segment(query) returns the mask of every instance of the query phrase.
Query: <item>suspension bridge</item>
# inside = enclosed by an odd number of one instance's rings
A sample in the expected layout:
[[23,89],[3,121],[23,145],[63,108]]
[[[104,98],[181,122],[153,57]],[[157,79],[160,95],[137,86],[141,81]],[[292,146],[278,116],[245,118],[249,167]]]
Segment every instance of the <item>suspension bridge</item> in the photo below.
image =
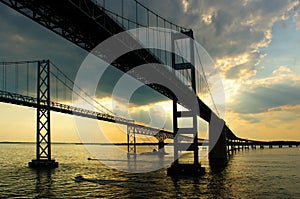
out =
[[[173,139],[174,145],[174,162],[168,170],[168,174],[202,174],[204,170],[199,161],[198,146],[200,145],[198,135],[197,118],[201,118],[209,124],[209,144],[210,148],[209,157],[210,165],[221,166],[226,165],[228,154],[239,146],[254,145],[255,141],[247,140],[237,137],[230,129],[221,117],[209,84],[206,72],[203,68],[205,64],[201,51],[194,43],[194,35],[192,30],[175,24],[157,14],[136,0],[128,1],[120,0],[117,5],[115,1],[69,0],[0,0],[4,4],[85,50],[91,53],[125,73],[131,71],[130,75],[141,82],[173,101],[173,130],[167,130],[136,123],[132,120],[116,114],[102,105],[66,75],[53,62],[46,60],[1,62],[0,67],[1,77],[0,98],[1,102],[36,108],[37,112],[36,147],[36,159],[28,164],[32,167],[57,167],[58,163],[51,158],[51,143],[50,112],[52,111],[84,117],[114,123],[122,124],[127,126],[127,134],[128,154],[136,154],[136,134],[140,134],[155,137],[158,141],[159,149],[163,148],[165,139]],[[173,90],[163,85],[153,83],[148,75],[140,71],[133,71],[136,67],[147,64],[155,64],[151,71],[172,86]],[[117,56],[112,52],[112,48],[96,48],[98,44],[103,43],[113,36],[133,29],[137,29],[132,33],[126,33],[122,39],[116,39],[107,44],[115,49],[120,49],[128,53]],[[193,164],[179,164],[179,152],[184,149],[193,152],[194,159]],[[72,95],[90,105],[92,109],[77,107],[68,103],[66,99]],[[188,128],[181,127],[177,120],[188,118],[192,121],[192,126]],[[216,121],[221,127],[220,133],[216,132],[212,120]],[[178,90],[186,98],[180,99],[175,95],[174,90]],[[181,104],[187,111],[181,111],[177,108]],[[167,67],[155,67],[159,64]],[[145,32],[142,28],[147,28]],[[194,97],[196,101],[191,100]]]

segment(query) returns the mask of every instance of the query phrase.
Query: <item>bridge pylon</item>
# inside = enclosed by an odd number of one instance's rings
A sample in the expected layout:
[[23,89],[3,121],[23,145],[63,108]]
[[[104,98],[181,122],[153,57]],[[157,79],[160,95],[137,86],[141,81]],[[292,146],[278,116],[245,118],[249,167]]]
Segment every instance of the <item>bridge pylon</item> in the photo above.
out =
[[[183,111],[178,111],[178,100],[173,98],[173,129],[175,137],[174,138],[174,161],[170,168],[169,167],[167,171],[168,175],[203,175],[205,172],[205,168],[201,167],[199,160],[199,150],[197,122],[197,116],[195,110]],[[175,52],[175,42],[179,40],[185,39],[189,39],[190,63],[176,63],[175,53],[172,56],[172,66],[174,70],[187,70],[190,74],[190,82],[192,89],[196,96],[196,73],[194,63],[194,47],[193,32],[194,31],[190,30],[185,32],[179,33],[172,33],[171,41],[172,47],[172,51]],[[188,164],[180,163],[179,158],[179,151],[193,151],[193,164]],[[186,118],[192,121],[192,126],[187,128],[183,128],[178,125],[178,119]],[[180,136],[192,136],[190,142],[184,142],[180,140]],[[187,149],[187,145],[189,146]]]
[[51,148],[50,125],[50,60],[43,60],[38,62],[37,71],[38,78],[37,76],[37,115],[36,138],[36,158],[29,163],[29,167],[34,168],[53,168],[58,167],[58,163],[51,159]]
[[136,138],[135,127],[130,125],[128,125],[127,128],[127,154],[128,158],[133,155],[135,159],[136,155]]

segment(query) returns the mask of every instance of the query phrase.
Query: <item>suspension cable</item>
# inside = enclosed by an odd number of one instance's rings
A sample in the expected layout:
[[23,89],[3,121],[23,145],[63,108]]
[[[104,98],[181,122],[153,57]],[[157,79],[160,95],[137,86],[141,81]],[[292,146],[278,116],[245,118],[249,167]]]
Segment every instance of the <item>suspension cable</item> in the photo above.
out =
[[[99,103],[99,102],[94,99],[85,91],[77,85],[67,76],[52,62],[51,63],[64,77],[65,78],[73,84],[77,89],[83,93],[94,102],[100,106],[100,107],[109,112],[109,113],[117,116],[118,115],[114,113],[108,109],[104,106]],[[72,90],[74,89],[69,88]],[[83,96],[78,95],[81,97]]]
[[210,88],[208,84],[208,83],[205,72],[204,71],[204,70],[201,59],[200,60],[200,55],[197,47],[196,45],[196,50],[198,57],[199,62],[203,73],[203,77],[204,81],[205,82],[210,95],[210,97],[212,101],[213,105],[216,110],[218,117],[219,115],[219,113],[213,98]]

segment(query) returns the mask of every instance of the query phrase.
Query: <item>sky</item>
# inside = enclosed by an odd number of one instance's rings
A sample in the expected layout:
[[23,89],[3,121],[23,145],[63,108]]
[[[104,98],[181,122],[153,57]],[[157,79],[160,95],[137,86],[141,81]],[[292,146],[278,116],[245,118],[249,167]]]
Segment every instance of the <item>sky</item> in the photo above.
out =
[[[300,91],[300,1],[296,0],[204,0],[154,0],[150,1],[140,0],[144,5],[173,22],[180,25],[193,29],[196,41],[202,45],[213,59],[216,67],[219,71],[224,87],[226,110],[224,118],[227,124],[238,137],[260,140],[300,140]],[[67,75],[74,78],[81,63],[88,53],[0,3],[0,61],[49,59],[59,66]],[[0,117],[0,141],[35,141],[35,110],[30,108],[22,107],[0,103],[1,112]],[[154,100],[145,97],[142,91],[135,96],[145,103],[132,103],[130,109],[133,117],[163,119],[170,127],[169,114],[169,102],[159,96]],[[80,138],[73,117],[52,112],[52,141],[67,142],[79,142]],[[111,106],[110,98],[106,94],[112,91],[110,82],[120,74],[112,69],[113,76],[108,76],[101,88],[102,94],[98,101]],[[115,133],[112,137],[125,137],[118,126],[99,122],[103,128]],[[168,114],[162,114],[161,107]],[[151,109],[153,115],[149,115],[148,110]]]

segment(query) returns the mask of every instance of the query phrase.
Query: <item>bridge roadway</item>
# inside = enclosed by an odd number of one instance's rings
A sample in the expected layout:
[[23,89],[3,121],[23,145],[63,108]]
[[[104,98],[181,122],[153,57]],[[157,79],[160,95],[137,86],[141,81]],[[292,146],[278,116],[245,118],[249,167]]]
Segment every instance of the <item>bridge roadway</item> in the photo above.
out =
[[262,141],[247,139],[239,138],[233,141],[229,141],[228,144],[234,146],[294,146],[292,145],[296,146],[300,145],[300,142],[298,141]]
[[[115,14],[97,5],[90,0],[0,0],[3,3],[36,22],[66,39],[80,47],[90,52],[99,44],[110,37],[124,31],[124,27],[119,23],[112,19],[112,14],[116,17],[124,17]],[[127,50],[130,52],[112,61],[110,55],[112,54],[109,49],[97,49],[96,55],[105,61],[112,63],[112,65],[124,72],[126,72],[137,66],[148,63],[162,63],[148,50],[143,48],[139,42],[129,35],[126,39],[119,41],[111,45],[115,46],[119,49]],[[217,115],[197,96],[200,111],[199,116],[209,123],[213,115]],[[150,84],[149,86],[172,100],[174,99],[174,94],[168,89],[160,85],[154,84]],[[196,95],[183,85],[177,85],[185,96],[192,95]],[[178,103],[190,110],[194,110],[196,108],[188,102],[179,101]],[[233,139],[238,139],[230,129],[226,126],[226,133],[228,138]],[[145,83],[147,82],[147,78],[141,78],[137,75],[131,74],[137,79]],[[177,31],[187,31],[189,30],[172,24]],[[169,74],[165,74],[162,78],[172,81]],[[124,18],[123,19],[128,21],[129,24],[134,24],[134,22]],[[156,71],[156,74],[161,74],[161,71]],[[136,50],[131,51],[133,45]],[[140,23],[137,27],[141,27]]]

